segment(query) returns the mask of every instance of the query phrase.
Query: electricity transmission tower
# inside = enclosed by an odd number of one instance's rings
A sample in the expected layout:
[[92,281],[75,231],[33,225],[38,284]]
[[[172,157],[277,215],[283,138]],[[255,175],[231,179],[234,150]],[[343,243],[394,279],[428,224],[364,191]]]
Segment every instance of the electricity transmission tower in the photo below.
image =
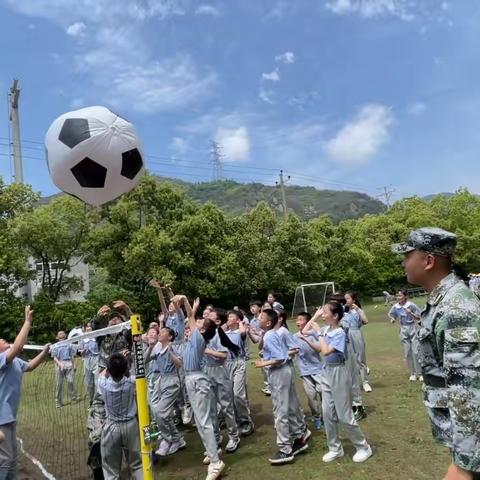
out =
[[220,181],[223,177],[223,167],[222,162],[223,158],[222,151],[220,144],[215,141],[211,141],[211,149],[210,151],[213,170],[213,181]]
[[18,80],[14,78],[13,84],[10,90],[8,102],[9,106],[9,118],[12,137],[11,143],[13,152],[14,172],[14,178],[16,183],[23,183],[23,171],[20,132],[19,108],[19,101],[20,91],[18,87]]

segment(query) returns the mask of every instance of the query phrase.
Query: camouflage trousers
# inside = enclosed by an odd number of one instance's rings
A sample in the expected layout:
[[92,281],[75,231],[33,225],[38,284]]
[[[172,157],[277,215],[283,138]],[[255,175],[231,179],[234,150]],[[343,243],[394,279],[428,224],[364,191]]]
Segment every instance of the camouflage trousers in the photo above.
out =
[[424,394],[424,401],[431,424],[433,437],[440,443],[446,446],[451,450],[454,464],[468,471],[475,472],[480,472],[480,388],[465,388],[461,386],[453,386],[449,388],[436,388],[425,385]]

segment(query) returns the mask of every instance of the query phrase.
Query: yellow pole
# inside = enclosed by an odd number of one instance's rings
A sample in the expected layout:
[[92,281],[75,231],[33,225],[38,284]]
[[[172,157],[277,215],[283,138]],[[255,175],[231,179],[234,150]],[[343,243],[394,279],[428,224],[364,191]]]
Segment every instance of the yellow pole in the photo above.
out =
[[132,332],[135,361],[136,389],[139,426],[143,472],[143,480],[154,480],[151,458],[151,446],[145,442],[145,430],[150,426],[150,417],[147,396],[147,385],[145,375],[145,368],[142,342],[141,338],[142,334],[142,328],[139,315],[131,315],[131,328]]

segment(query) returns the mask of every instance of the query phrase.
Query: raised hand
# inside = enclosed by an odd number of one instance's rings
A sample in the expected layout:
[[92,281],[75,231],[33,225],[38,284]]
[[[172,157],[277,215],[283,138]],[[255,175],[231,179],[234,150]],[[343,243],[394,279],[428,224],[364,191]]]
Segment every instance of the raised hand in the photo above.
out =
[[33,311],[30,307],[30,305],[26,305],[28,306],[25,306],[25,322],[27,322],[32,323],[33,319]]
[[98,310],[97,314],[100,315],[108,315],[106,314],[110,313],[111,309],[108,305],[104,305]]
[[150,279],[149,285],[157,290],[162,288],[160,284],[157,279],[152,279],[151,281]]

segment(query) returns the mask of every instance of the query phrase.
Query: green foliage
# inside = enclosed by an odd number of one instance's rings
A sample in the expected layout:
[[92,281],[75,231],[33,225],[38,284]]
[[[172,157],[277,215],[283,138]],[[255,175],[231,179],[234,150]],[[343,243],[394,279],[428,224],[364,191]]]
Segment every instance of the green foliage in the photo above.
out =
[[[87,206],[75,198],[68,196],[63,196],[55,199],[47,205],[43,205],[33,210],[21,214],[13,221],[13,227],[19,247],[27,252],[28,256],[34,259],[42,264],[41,277],[42,292],[55,303],[62,295],[81,289],[81,279],[69,274],[72,264],[83,259],[86,253],[86,242],[89,236],[92,222]],[[50,266],[53,262],[59,267],[52,270]]]

